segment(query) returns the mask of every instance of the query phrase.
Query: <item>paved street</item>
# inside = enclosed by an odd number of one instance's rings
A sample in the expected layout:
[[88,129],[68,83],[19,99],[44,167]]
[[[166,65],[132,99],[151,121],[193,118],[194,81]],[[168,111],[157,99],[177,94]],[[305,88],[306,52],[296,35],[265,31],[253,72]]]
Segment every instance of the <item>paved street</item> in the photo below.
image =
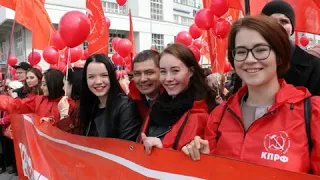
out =
[[18,177],[11,174],[9,174],[6,172],[7,173],[0,174],[0,180],[18,180]]

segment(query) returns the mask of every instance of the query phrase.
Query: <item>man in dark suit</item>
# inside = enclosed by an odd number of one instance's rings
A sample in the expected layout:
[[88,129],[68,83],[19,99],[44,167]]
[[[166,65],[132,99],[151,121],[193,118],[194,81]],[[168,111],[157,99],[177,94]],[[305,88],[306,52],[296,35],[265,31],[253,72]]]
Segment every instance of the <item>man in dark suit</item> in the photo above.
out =
[[[308,53],[304,50],[298,46],[292,43],[292,55],[290,68],[283,78],[285,79],[287,83],[292,84],[295,86],[304,86],[310,91],[312,95],[320,95],[320,59]],[[295,14],[293,9],[291,5],[284,1],[279,0],[275,0],[270,2],[265,5],[261,13],[274,18],[284,27],[288,34],[288,39],[294,33],[295,23]]]

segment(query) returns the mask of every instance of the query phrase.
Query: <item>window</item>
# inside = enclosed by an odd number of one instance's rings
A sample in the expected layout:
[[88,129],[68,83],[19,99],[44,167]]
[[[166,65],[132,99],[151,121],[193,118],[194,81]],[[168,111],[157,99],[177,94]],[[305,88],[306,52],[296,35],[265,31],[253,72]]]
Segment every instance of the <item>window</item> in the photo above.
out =
[[164,35],[160,34],[152,34],[152,46],[158,50],[158,51],[162,51],[164,48]]
[[117,37],[121,38],[125,38],[127,37],[123,34],[109,33],[109,46],[108,44],[109,48],[109,54],[113,54],[114,52],[113,48],[112,47],[112,42],[113,38]]
[[159,20],[163,20],[163,5],[162,0],[150,0],[150,11],[151,19]]
[[174,0],[174,3],[177,3],[189,6],[196,7],[197,6],[196,1],[197,0]]
[[178,15],[174,15],[174,21],[175,23],[179,23],[179,16]]
[[104,11],[107,12],[112,13],[123,14],[127,14],[127,7],[126,5],[120,6],[116,3],[110,2],[102,2],[102,6]]
[[188,25],[188,26],[194,23],[194,19],[192,18],[186,17],[184,16],[174,15],[174,22],[179,23],[177,24]]
[[18,56],[22,56],[23,54],[23,43],[22,30],[20,30],[14,33],[15,43],[14,41],[15,47],[15,55]]

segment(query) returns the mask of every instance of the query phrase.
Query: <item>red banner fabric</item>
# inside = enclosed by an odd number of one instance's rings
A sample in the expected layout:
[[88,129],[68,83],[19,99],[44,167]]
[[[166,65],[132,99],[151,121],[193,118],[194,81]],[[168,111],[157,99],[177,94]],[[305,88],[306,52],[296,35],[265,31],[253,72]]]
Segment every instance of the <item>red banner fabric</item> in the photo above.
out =
[[[287,2],[293,7],[295,12],[296,18],[296,23],[295,30],[299,32],[306,32],[314,34],[320,34],[320,0],[284,0]],[[253,15],[260,14],[262,9],[266,3],[270,2],[272,0],[251,0],[250,3],[250,7],[251,13],[249,14]]]
[[169,150],[159,149],[153,149],[152,155],[145,155],[143,146],[136,143],[113,139],[87,137],[69,134],[62,131],[48,124],[39,124],[39,118],[34,115],[11,115],[18,170],[20,180],[34,179],[43,180],[57,180],[66,179],[70,180],[107,179],[163,179],[186,180],[219,179],[230,180],[241,179],[252,180],[261,179],[286,180],[308,180],[319,179],[319,177],[298,173],[285,171],[281,170],[219,157],[203,155],[200,161],[193,161],[182,153]]
[[89,55],[95,54],[98,53],[102,53],[106,55],[108,55],[108,48],[109,40],[108,42],[109,36],[109,35],[106,23],[106,18],[105,18],[103,9],[100,0],[86,0],[86,7],[87,15],[90,21],[90,23],[91,29],[90,34],[87,39],[88,41],[88,51]]

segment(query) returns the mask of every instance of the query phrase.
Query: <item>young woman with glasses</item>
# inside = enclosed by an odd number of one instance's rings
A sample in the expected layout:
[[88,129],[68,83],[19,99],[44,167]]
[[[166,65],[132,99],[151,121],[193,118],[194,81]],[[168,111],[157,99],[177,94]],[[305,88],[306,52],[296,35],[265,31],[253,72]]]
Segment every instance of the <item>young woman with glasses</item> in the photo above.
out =
[[[283,79],[279,79],[289,68],[291,52],[290,44],[286,32],[279,23],[270,17],[262,16],[256,16],[254,17],[246,17],[234,23],[229,34],[228,51],[228,58],[236,72],[246,85],[224,103],[217,107],[210,115],[205,131],[204,139],[197,137],[182,149],[184,153],[196,160],[200,160],[200,153],[207,154],[213,154],[292,171],[300,172],[320,174],[319,127],[320,129],[319,116],[320,101],[318,97],[313,97],[309,99],[311,95],[307,89],[303,87],[295,87],[286,83]],[[310,114],[311,119],[310,124],[307,123],[307,114]],[[309,104],[307,100],[312,100]],[[308,108],[305,104],[310,105]]]

